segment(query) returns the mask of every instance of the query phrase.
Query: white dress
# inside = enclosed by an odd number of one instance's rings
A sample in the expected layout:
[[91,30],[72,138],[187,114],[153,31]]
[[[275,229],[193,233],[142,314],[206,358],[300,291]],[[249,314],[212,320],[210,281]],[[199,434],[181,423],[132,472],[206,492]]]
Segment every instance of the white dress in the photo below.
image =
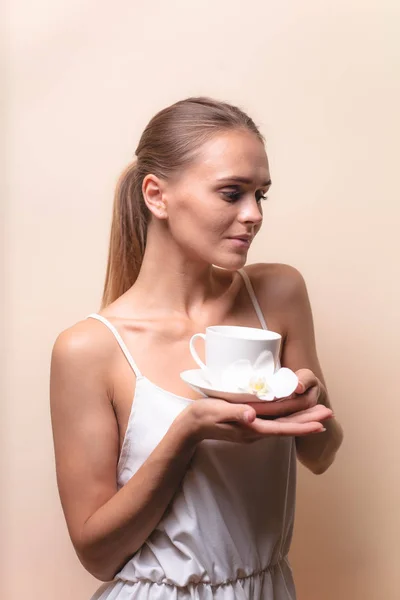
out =
[[[206,439],[199,444],[178,490],[159,523],[142,546],[116,575],[112,582],[102,585],[91,600],[295,600],[296,596],[288,555],[292,534],[294,519],[296,468],[295,438],[272,436],[248,445]],[[116,328],[101,315],[93,314],[89,316],[100,320],[111,330],[137,377],[134,399],[118,465],[118,488],[124,486],[145,461],[161,440],[178,414],[193,400],[179,396],[160,388],[142,375]],[[245,270],[240,270],[263,328],[267,327],[249,278]]]

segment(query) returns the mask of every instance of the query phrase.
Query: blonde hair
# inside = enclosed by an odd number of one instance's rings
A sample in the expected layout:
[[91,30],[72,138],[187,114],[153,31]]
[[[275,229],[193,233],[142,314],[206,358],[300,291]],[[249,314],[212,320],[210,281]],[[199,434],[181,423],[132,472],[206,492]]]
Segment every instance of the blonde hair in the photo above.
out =
[[251,118],[236,106],[203,97],[182,100],[158,112],[149,122],[142,135],[135,153],[136,158],[122,173],[117,184],[114,201],[108,260],[102,303],[103,308],[119,297],[133,285],[140,270],[146,245],[147,229],[150,213],[143,199],[142,190],[143,179],[150,173],[167,180],[175,172],[184,168],[194,159],[199,148],[215,134],[225,130],[242,128],[251,131],[264,143],[264,138]]

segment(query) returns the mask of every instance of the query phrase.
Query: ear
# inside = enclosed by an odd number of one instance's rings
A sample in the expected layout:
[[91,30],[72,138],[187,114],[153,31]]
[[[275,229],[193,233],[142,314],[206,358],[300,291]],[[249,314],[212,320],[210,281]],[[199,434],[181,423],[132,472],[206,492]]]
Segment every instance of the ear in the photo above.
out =
[[167,207],[165,198],[163,181],[154,175],[152,174],[147,174],[143,181],[142,192],[144,200],[148,208],[155,217],[159,219],[167,219]]

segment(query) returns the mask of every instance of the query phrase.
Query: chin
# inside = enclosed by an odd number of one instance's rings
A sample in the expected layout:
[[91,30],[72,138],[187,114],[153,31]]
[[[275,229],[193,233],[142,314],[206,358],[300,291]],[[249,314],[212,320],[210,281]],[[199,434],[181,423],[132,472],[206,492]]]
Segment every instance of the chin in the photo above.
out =
[[213,260],[212,265],[231,271],[235,271],[245,266],[247,259],[247,253],[242,253],[244,254],[225,257],[219,257]]

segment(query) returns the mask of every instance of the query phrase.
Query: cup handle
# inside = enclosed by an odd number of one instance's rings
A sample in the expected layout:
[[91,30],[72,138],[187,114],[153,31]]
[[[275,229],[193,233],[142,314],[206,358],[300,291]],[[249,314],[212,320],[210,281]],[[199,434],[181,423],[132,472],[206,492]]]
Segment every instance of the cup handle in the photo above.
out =
[[194,347],[194,343],[196,339],[197,338],[201,338],[204,340],[206,339],[206,335],[202,333],[196,333],[191,337],[189,345],[191,354],[196,363],[203,369],[207,369],[206,365],[202,362],[197,353]]

